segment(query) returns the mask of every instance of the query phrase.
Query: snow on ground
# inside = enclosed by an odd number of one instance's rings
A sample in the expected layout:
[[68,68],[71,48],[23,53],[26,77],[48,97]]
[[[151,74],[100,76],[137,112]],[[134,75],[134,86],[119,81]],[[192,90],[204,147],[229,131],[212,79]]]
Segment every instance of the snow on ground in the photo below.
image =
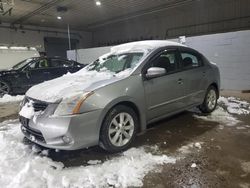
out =
[[4,96],[0,98],[0,104],[3,103],[18,102],[22,101],[24,97],[25,96],[19,95],[15,96],[7,95],[8,94],[4,95]]
[[215,111],[208,115],[204,115],[197,111],[192,111],[196,113],[195,114],[194,117],[205,120],[209,121],[218,122],[223,125],[228,126],[233,126],[237,125],[240,121],[235,117],[231,114],[239,114],[237,115],[245,114],[249,114],[250,112],[250,105],[248,102],[232,97],[227,97],[229,98],[224,97],[220,97],[218,100],[218,104],[219,104]]
[[191,168],[196,168],[197,167],[196,163],[192,163]]
[[240,122],[236,117],[234,117],[225,110],[222,107],[218,106],[215,111],[208,115],[204,115],[200,113],[200,114],[198,113],[194,115],[195,118],[202,119],[208,121],[218,122],[219,123],[226,126],[234,126]]
[[239,99],[237,99],[234,97],[227,97],[229,98],[224,97],[220,97],[218,101],[219,104],[222,105],[226,106],[227,111],[232,114],[240,114],[238,115],[245,114],[249,114],[250,112],[250,105],[247,101],[243,101]]
[[178,150],[178,152],[182,153],[183,154],[188,154],[192,152],[194,150],[198,151],[202,148],[202,144],[205,144],[202,142],[198,142],[194,143],[190,143],[186,145],[181,146]]
[[16,121],[7,121],[0,124],[0,183],[1,187],[17,188],[22,187],[34,187],[41,188],[46,187],[50,188],[69,187],[106,187],[110,186],[117,187],[142,186],[143,177],[150,171],[153,171],[157,169],[158,165],[169,163],[175,163],[176,159],[165,155],[156,155],[146,151],[144,148],[132,148],[123,153],[119,156],[103,162],[97,161],[90,161],[91,165],[78,167],[64,168],[63,164],[59,162],[55,162],[42,154],[47,154],[47,150],[38,154],[35,148],[32,149],[28,146],[23,144],[22,141],[23,136],[20,130],[20,124]]

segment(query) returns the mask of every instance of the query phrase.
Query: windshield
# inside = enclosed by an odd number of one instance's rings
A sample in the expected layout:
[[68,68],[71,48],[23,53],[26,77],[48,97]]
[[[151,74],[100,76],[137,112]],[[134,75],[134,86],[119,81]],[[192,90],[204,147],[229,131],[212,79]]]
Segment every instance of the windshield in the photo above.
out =
[[131,69],[135,68],[141,59],[143,55],[143,53],[139,53],[139,52],[137,53],[127,53],[112,55],[112,54],[104,58],[100,58],[88,67],[86,68],[90,71],[99,71],[97,72],[103,71],[107,71],[107,70],[111,72],[118,73],[127,69]]
[[21,62],[17,64],[12,67],[13,70],[17,70],[23,67],[28,64],[35,59],[31,58],[28,58],[30,59],[27,59],[23,61],[21,61]]

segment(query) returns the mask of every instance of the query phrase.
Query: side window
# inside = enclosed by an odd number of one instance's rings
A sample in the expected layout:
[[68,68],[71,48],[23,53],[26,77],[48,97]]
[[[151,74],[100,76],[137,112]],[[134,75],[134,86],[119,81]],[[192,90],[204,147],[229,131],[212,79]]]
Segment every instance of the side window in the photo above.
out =
[[202,65],[200,57],[198,55],[188,52],[181,52],[182,62],[182,67],[185,69],[195,68],[200,66]]
[[57,59],[51,59],[50,63],[51,67],[55,68],[56,67],[69,67],[73,66],[74,63],[70,61],[68,61]]
[[29,64],[27,68],[28,69],[35,69],[36,65],[38,62],[33,62]]
[[41,59],[37,61],[35,61],[35,62],[30,64],[27,68],[31,70],[34,69],[44,68],[48,68],[49,67],[49,63],[47,59]]
[[152,62],[151,67],[158,67],[166,69],[166,72],[169,73],[176,71],[177,67],[177,64],[176,51],[165,51],[163,52],[155,58]]

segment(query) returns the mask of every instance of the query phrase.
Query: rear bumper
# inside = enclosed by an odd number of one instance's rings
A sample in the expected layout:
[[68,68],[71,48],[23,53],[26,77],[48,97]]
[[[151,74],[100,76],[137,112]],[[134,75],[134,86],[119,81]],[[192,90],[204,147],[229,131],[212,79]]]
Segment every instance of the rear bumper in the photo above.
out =
[[39,145],[49,148],[64,150],[74,150],[88,147],[93,146],[98,144],[99,140],[99,134],[100,126],[98,122],[101,112],[101,110],[97,110],[89,112],[83,114],[68,116],[62,116],[54,117],[56,116],[46,117],[37,117],[30,120],[25,119],[29,122],[24,122],[25,120],[22,116],[20,119],[22,125],[21,129],[26,138]]

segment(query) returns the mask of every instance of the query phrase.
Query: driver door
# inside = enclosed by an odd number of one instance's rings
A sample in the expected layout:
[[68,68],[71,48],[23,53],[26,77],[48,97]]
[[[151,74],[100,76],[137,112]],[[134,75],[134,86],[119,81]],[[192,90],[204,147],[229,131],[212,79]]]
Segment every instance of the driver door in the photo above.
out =
[[180,72],[179,65],[179,55],[177,49],[169,49],[161,52],[151,59],[149,63],[146,66],[146,70],[151,67],[158,67],[166,69],[166,74],[162,76],[157,77],[150,79],[145,78],[144,83],[145,96],[147,108],[147,116],[149,121],[157,118],[174,112],[179,110],[185,106],[184,99],[184,87],[185,83],[184,76],[182,72]]

